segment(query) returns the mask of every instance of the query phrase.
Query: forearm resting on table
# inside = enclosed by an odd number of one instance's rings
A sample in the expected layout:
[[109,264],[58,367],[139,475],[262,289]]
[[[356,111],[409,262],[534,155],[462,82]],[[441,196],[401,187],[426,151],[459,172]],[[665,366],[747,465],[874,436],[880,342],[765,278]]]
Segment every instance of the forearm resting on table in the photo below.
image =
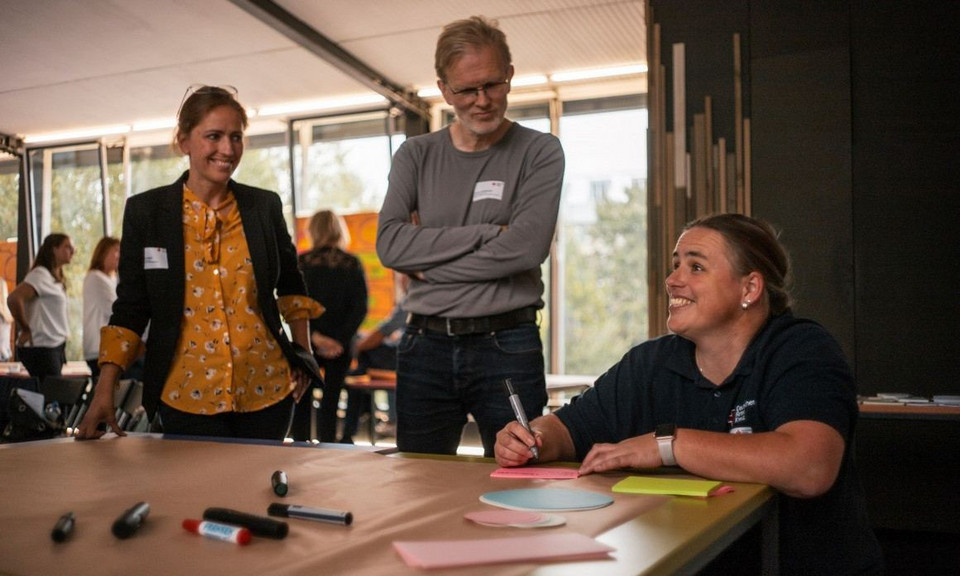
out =
[[543,462],[554,461],[574,461],[577,457],[571,436],[565,425],[553,413],[537,418],[530,422],[530,427],[536,437],[540,437],[541,443],[539,450],[539,461]]
[[844,440],[838,432],[826,424],[812,421],[794,421],[782,426],[775,431],[753,434],[729,434],[690,429],[679,429],[673,449],[678,463],[685,471],[704,477],[728,481],[753,482],[767,484],[790,496],[804,498],[819,496],[832,486],[838,474],[845,446]]

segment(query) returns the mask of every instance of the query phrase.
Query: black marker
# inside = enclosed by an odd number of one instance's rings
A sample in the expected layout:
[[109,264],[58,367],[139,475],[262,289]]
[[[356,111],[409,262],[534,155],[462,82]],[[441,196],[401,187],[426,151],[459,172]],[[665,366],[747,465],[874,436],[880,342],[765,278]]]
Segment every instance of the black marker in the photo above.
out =
[[[514,412],[517,420],[523,427],[526,431],[536,438],[531,429],[519,397],[512,386],[510,378],[504,380],[503,384]],[[537,446],[535,445],[529,447],[535,461],[539,459],[539,452]]]
[[112,532],[117,538],[124,539],[132,536],[141,525],[149,513],[151,507],[145,502],[139,502],[120,516],[114,523],[112,527]]
[[289,528],[286,523],[268,518],[224,508],[207,508],[203,514],[203,519],[230,524],[247,528],[253,535],[278,539],[282,539],[287,536]]
[[275,494],[282,497],[286,496],[289,488],[286,473],[281,470],[277,470],[272,474],[271,481],[272,487]]
[[63,542],[72,532],[75,522],[75,518],[73,512],[68,512],[59,518],[51,534],[52,539],[56,542]]
[[292,505],[273,503],[268,508],[268,515],[275,516],[297,518],[309,520],[339,524],[348,526],[352,523],[353,517],[351,512]]

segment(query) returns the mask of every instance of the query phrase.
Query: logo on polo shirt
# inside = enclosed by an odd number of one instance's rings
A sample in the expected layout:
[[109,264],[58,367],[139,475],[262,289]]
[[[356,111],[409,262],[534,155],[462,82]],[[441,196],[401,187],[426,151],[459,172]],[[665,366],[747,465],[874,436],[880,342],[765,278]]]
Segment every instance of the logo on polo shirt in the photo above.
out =
[[752,427],[743,425],[748,421],[748,411],[756,406],[756,401],[752,399],[735,406],[731,411],[728,417],[729,434],[749,434],[753,432]]

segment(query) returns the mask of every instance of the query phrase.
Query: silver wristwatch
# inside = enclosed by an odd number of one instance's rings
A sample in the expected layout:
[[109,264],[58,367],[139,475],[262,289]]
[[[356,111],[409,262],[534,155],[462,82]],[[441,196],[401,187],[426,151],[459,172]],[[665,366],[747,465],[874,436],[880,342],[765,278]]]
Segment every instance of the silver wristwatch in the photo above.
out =
[[667,466],[676,466],[677,464],[674,454],[673,444],[675,440],[676,430],[675,424],[659,424],[655,430],[655,438],[657,443],[662,465]]

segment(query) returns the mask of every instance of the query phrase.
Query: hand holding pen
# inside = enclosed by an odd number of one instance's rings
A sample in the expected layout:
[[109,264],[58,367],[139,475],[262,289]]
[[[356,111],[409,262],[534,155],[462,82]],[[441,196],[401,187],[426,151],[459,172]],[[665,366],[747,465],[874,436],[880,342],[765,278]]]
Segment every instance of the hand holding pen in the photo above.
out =
[[535,461],[539,459],[539,450],[536,444],[536,437],[531,429],[524,410],[519,397],[513,388],[510,378],[504,380],[503,385],[514,413],[517,421],[522,428],[534,438],[534,444],[528,447]]

